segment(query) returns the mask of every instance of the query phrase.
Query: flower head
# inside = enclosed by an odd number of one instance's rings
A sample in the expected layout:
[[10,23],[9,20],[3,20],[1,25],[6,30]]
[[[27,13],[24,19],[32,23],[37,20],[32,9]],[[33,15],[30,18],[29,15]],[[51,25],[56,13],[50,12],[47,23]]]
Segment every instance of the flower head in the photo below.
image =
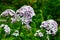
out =
[[58,29],[57,28],[58,25],[57,22],[51,19],[52,20],[43,21],[40,27],[45,28],[48,35],[49,34],[55,35]]
[[2,12],[1,16],[6,16],[10,15],[11,16],[15,15],[15,12],[13,10],[9,9],[5,10],[4,12]]
[[28,17],[32,16],[31,17],[35,16],[35,14],[33,8],[30,6],[25,5],[23,6],[15,12],[21,15],[19,16],[24,16]]
[[5,25],[4,28],[4,30],[7,35],[10,34],[10,27],[7,25]]
[[[16,15],[17,14],[20,16],[22,24],[25,24],[26,26],[30,24],[29,23],[32,21],[32,17],[36,15],[35,14],[33,8],[30,6],[25,5],[23,6],[19,9],[16,11]],[[31,27],[26,27],[29,28]]]
[[[16,11],[16,13],[19,14],[22,20],[22,23],[23,21],[25,22],[31,22],[32,17],[35,16],[35,14],[33,8],[31,6],[27,6],[27,5],[22,6],[21,8]],[[25,20],[25,21],[24,21]]]
[[7,16],[8,19],[9,15],[11,16],[11,23],[13,23],[17,21],[20,21],[20,16],[19,18],[18,14],[14,13],[16,12],[10,9],[8,9],[3,12],[2,13],[0,16]]

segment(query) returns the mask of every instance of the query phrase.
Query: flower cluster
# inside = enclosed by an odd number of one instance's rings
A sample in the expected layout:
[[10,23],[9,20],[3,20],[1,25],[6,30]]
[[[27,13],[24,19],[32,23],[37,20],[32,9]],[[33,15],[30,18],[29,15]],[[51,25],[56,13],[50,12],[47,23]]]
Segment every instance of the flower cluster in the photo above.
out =
[[24,24],[29,27],[25,27],[28,29],[32,29],[31,28],[29,25],[29,24],[32,20],[32,17],[36,15],[35,14],[33,8],[30,6],[25,5],[23,6],[15,12],[16,11],[14,11],[10,9],[8,9],[3,12],[2,13],[0,16],[7,16],[7,18],[10,14],[11,18],[11,23],[13,23],[17,21],[20,21],[21,19],[22,24]]
[[5,25],[4,30],[6,34],[10,34],[10,27],[7,25]]
[[1,23],[0,28],[4,28],[4,30],[7,36],[8,35],[10,34],[10,27],[8,25],[2,24]]
[[16,12],[10,9],[9,9],[5,10],[5,11],[1,13],[0,17],[3,16],[7,17],[7,19],[10,15],[11,17],[11,23],[13,23],[17,21],[20,21],[20,16],[16,14]]
[[2,12],[0,16],[3,16],[8,18],[9,16],[13,17],[11,19],[12,22],[10,23],[12,23],[16,21],[15,16],[15,11],[11,10],[12,9],[8,9],[6,10],[3,12]]
[[[25,27],[30,30],[31,28],[29,24],[31,21],[32,23],[32,17],[36,15],[35,14],[34,11],[32,7],[27,5],[25,5],[23,6],[15,12],[16,11],[14,11],[10,9],[8,9],[3,12],[2,13],[0,16],[0,17],[3,16],[9,18],[10,16],[11,22],[12,23],[13,23],[17,21],[21,21],[23,25],[24,23],[26,26]],[[40,28],[42,28],[46,29],[46,31],[47,35],[50,34],[55,35],[58,29],[57,28],[58,25],[57,22],[51,19],[52,20],[43,21],[40,26]],[[9,26],[4,24],[2,24],[1,26],[0,24],[0,28],[4,28],[4,30],[7,35],[10,34],[11,31]],[[44,36],[42,32],[39,30],[38,29],[34,35],[35,36],[43,37]],[[16,31],[11,35],[15,36],[19,36],[19,31],[18,30],[14,30]],[[48,35],[47,38],[49,40],[49,36]]]
[[57,28],[58,25],[57,22],[51,19],[51,20],[44,21],[42,22],[40,27],[43,28],[45,28],[48,35],[49,34],[55,35],[58,29]]
[[[26,26],[30,24],[29,23],[32,21],[32,17],[36,15],[35,14],[33,8],[30,6],[25,5],[23,6],[15,12],[20,15],[22,24],[26,24]],[[32,27],[28,26],[28,29]]]
[[7,15],[14,16],[15,14],[16,13],[12,10],[10,9],[5,10],[4,12],[2,12],[1,16],[9,16]]
[[34,35],[35,36],[43,37],[44,36],[42,32],[39,30],[38,29]]

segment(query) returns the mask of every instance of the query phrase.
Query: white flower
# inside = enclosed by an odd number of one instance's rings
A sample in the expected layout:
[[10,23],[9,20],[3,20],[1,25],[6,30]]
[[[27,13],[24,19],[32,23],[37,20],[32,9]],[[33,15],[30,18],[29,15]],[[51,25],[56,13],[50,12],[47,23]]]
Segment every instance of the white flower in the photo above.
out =
[[5,10],[4,12],[2,12],[1,16],[9,16],[7,15],[14,16],[15,14],[16,13],[12,10],[10,9]]
[[4,30],[7,35],[10,34],[10,27],[7,26],[9,25],[5,25]]
[[25,5],[23,6],[15,12],[20,15],[20,16],[24,18],[21,18],[25,20],[30,20],[34,15],[35,17],[35,14],[33,8],[30,6]]
[[41,37],[43,37],[43,33],[41,32],[40,32],[37,34]]
[[28,13],[32,16],[31,17],[35,16],[35,14],[33,8],[30,6],[25,5],[23,6],[15,12],[18,13],[22,16],[24,14],[26,13],[24,12],[30,12]]
[[43,21],[40,27],[45,28],[48,35],[49,34],[56,35],[56,33],[58,29],[57,30],[58,25],[57,22],[51,19],[52,20]]
[[5,11],[1,13],[1,16],[8,16],[8,11],[6,9]]
[[6,25],[2,24],[0,26],[1,28],[5,26]]
[[44,36],[42,32],[39,30],[38,29],[34,35],[35,36],[43,37]]
[[[35,14],[33,8],[30,6],[25,5],[23,6],[15,12],[17,13],[15,14],[19,14],[22,24],[25,24],[27,26],[28,23],[28,26],[30,25],[29,24],[32,20],[32,17],[36,15]],[[29,28],[31,27],[27,27],[28,28]]]
[[11,35],[15,36],[19,36],[19,31],[17,30]]
[[4,28],[5,34],[8,35],[10,34],[10,27],[7,25],[3,24],[2,23],[0,27],[3,28]]
[[16,15],[15,11],[11,10],[12,9],[8,9],[6,10],[3,12],[2,12],[0,16],[7,16],[7,18],[8,18],[10,14],[12,22],[10,23],[13,23],[17,21],[18,17],[16,17]]

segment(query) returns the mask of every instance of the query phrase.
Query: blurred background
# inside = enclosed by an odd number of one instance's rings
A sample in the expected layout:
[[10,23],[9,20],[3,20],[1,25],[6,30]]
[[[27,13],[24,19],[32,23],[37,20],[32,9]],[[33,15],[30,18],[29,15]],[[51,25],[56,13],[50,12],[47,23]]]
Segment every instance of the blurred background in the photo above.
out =
[[[54,19],[55,21],[57,21],[58,25],[60,25],[60,0],[0,0],[0,15],[3,11],[7,9],[11,9],[15,11],[24,5],[30,5],[34,9],[36,16],[35,16],[32,18],[33,22],[30,24],[32,26],[32,29],[33,29],[32,31],[34,30],[35,31],[36,29],[38,29],[42,21],[44,21],[44,20],[48,20],[48,19]],[[51,40],[60,40],[60,31],[58,31],[57,35],[53,38],[51,37]],[[34,38],[30,40],[39,40],[39,38],[35,39]],[[26,38],[26,39],[24,38],[24,36],[22,37],[23,38],[23,40],[29,40]],[[5,39],[2,39],[5,40]],[[33,27],[33,26],[35,26]],[[60,30],[60,28],[59,29]],[[30,37],[31,38],[31,36]],[[35,27],[35,28],[34,27]],[[34,28],[34,29],[33,28]],[[1,38],[1,37],[0,37]],[[8,40],[8,39],[7,39]],[[17,40],[17,39],[16,40]]]
[[29,5],[33,7],[35,11],[35,14],[38,15],[40,14],[40,10],[44,10],[42,11],[43,13],[44,20],[51,19],[55,19],[59,24],[60,22],[60,0],[0,0],[0,12],[1,14],[4,10],[8,9],[12,9],[16,11],[18,9],[22,6],[25,5]]

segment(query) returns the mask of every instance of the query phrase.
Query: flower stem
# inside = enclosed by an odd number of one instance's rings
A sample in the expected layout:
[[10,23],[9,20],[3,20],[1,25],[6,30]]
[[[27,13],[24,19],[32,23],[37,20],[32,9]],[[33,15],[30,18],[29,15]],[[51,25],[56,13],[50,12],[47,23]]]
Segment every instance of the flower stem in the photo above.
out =
[[44,11],[44,0],[41,0],[41,11],[42,9],[41,13],[42,21],[44,21],[43,13]]

